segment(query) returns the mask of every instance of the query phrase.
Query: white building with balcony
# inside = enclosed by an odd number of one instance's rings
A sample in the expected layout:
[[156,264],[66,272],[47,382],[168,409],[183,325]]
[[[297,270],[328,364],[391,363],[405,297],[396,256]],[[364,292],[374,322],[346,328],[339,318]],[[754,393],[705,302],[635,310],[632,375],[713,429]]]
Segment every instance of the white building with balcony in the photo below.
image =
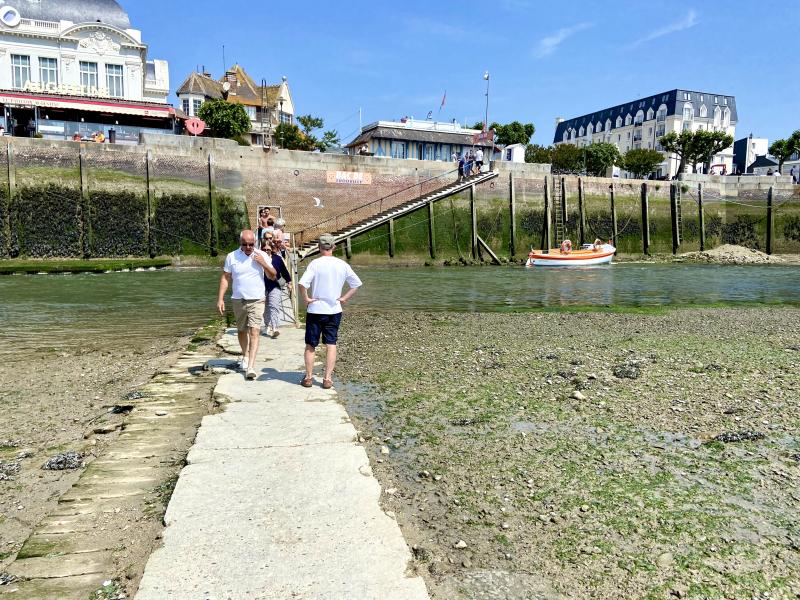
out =
[[127,14],[115,0],[9,0],[0,5],[0,108],[6,133],[24,136],[38,135],[54,139],[72,139],[77,135],[84,138],[98,131],[121,142],[138,142],[140,132],[172,133],[174,129],[174,109],[166,102],[170,90],[168,63],[163,60],[148,60],[146,45],[139,30],[132,28]]
[[[676,89],[566,120],[558,119],[553,144],[571,143],[580,147],[596,142],[614,143],[622,154],[635,148],[647,148],[663,151],[658,140],[668,132],[707,130],[720,130],[734,137],[737,120],[735,97],[723,94]],[[712,157],[711,170],[718,174],[723,171],[729,174],[733,173],[733,145]],[[665,152],[663,162],[652,175],[656,177],[671,177],[677,174],[679,159],[675,154]]]

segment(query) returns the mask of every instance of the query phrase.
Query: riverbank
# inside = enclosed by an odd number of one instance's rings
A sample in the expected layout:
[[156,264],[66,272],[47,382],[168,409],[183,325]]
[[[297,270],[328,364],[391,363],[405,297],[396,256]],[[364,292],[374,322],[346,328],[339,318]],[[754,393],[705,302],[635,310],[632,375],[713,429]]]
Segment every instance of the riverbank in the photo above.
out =
[[[0,532],[0,575],[6,570],[36,526],[57,508],[59,498],[77,482],[87,463],[106,453],[119,439],[121,426],[139,396],[137,389],[175,362],[184,348],[194,349],[211,343],[223,324],[214,322],[191,335],[162,335],[145,340],[137,338],[126,339],[124,343],[105,338],[87,339],[78,347],[45,348],[39,353],[9,358],[0,365]],[[108,573],[119,582],[120,589],[130,586],[134,589],[149,554],[157,543],[162,528],[161,515],[171,492],[169,488],[154,490],[149,512],[130,510],[121,497],[115,510],[106,511],[102,529],[94,533],[95,544],[103,544],[108,536],[124,531],[124,543],[115,548],[116,573]],[[67,468],[53,470],[41,468],[47,461],[60,455]],[[176,447],[184,442],[182,438],[173,442]],[[180,463],[173,466],[177,474]]]
[[794,399],[800,389],[800,311],[796,308],[641,309],[635,313],[409,314],[364,313],[347,315],[340,340],[339,377],[351,382],[342,395],[360,431],[384,491],[384,508],[395,513],[434,598],[492,597],[501,589],[507,598],[620,598],[717,597],[791,598],[800,593],[800,532],[795,515],[800,504],[800,409]]
[[71,273],[103,273],[111,271],[118,271],[144,269],[156,269],[163,268],[173,265],[173,259],[166,257],[152,259],[136,258],[106,259],[89,259],[85,260],[73,259],[6,259],[0,260],[0,275],[8,274]]

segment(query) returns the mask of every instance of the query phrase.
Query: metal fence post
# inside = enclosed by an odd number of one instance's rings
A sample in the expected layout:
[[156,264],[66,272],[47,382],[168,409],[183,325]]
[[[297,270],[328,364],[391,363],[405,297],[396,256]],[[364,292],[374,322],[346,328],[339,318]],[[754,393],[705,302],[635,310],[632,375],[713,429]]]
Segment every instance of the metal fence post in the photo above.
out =
[[649,256],[650,250],[649,218],[649,212],[648,189],[646,183],[641,183],[641,203],[642,225],[642,237],[643,253]]

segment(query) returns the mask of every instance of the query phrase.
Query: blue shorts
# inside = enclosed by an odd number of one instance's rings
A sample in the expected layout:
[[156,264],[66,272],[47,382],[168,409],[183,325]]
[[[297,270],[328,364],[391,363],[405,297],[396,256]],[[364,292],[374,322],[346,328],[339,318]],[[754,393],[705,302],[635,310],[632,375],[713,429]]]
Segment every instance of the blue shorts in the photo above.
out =
[[335,314],[324,314],[306,313],[306,324],[305,343],[313,347],[318,347],[321,337],[324,344],[336,345],[338,337],[338,331],[342,317],[342,312]]

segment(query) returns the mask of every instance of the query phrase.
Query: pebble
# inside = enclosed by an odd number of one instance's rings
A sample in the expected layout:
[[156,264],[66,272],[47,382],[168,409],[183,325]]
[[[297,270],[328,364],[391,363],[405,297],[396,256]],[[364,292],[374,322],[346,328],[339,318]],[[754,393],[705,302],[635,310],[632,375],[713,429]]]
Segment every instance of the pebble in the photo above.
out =
[[454,548],[459,549],[463,549],[467,548],[467,544],[463,539],[459,539],[454,545]]
[[383,445],[380,449],[380,453],[383,455],[387,455],[390,454],[390,450],[389,450],[388,446]]
[[385,493],[390,496],[396,494],[397,490],[396,488],[389,488],[385,490]]
[[462,562],[462,566],[465,568],[467,568],[471,567],[471,561],[468,559],[464,559]]
[[576,390],[571,393],[570,398],[581,401],[586,400],[586,396],[579,391],[577,390]]
[[590,509],[589,505],[588,504],[584,504],[580,506],[580,511],[585,513],[589,511]]
[[672,554],[668,552],[665,552],[658,555],[656,559],[656,563],[659,567],[664,568],[671,566],[674,562],[674,558]]
[[156,410],[155,413],[156,416],[165,416],[168,414],[167,411],[163,410]]
[[443,475],[437,474],[433,476],[434,481],[438,481],[437,482],[442,480],[442,476]]
[[551,520],[550,519],[547,515],[543,514],[539,514],[541,515],[538,515],[538,520],[543,523],[547,523]]
[[505,522],[501,524],[502,529],[506,530],[510,528],[510,524]]

